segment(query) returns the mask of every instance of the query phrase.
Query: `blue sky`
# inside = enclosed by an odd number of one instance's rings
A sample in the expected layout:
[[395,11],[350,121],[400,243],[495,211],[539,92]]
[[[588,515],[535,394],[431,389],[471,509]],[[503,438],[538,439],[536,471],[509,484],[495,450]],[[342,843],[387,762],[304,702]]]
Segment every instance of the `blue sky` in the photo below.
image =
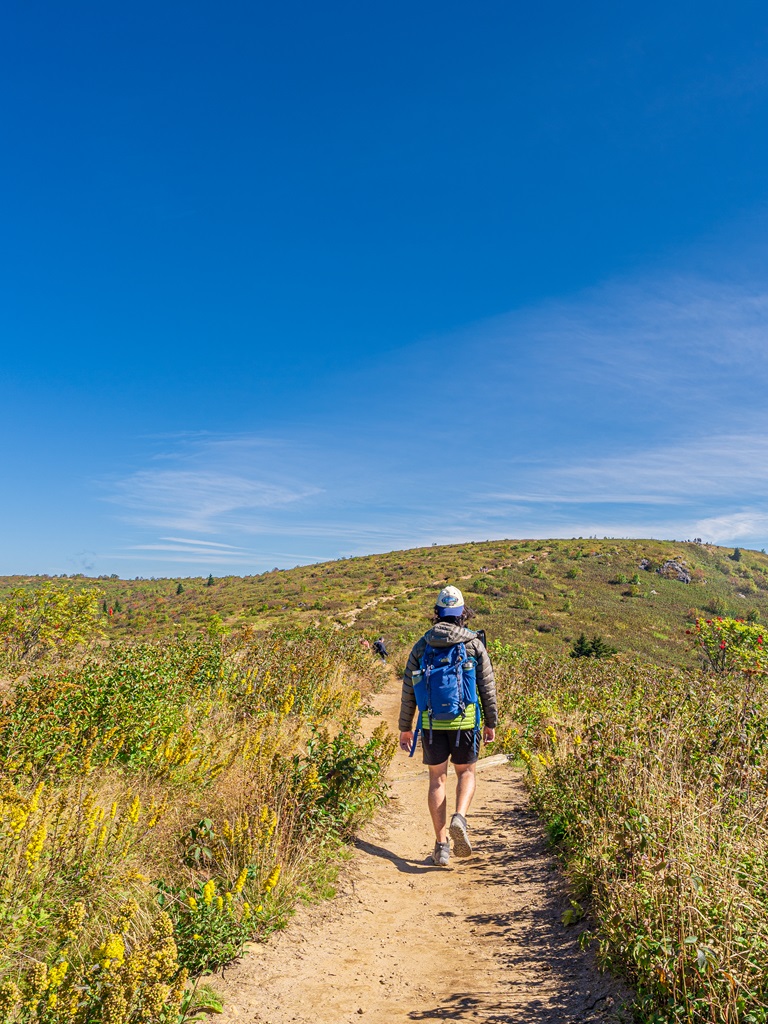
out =
[[768,430],[766,349],[768,317],[768,15],[762,3],[539,3],[282,3],[53,4],[12,0],[0,46],[2,121],[0,282],[2,478],[0,573],[113,573],[146,576],[258,572],[278,566],[435,542],[522,536],[653,536],[768,547]]

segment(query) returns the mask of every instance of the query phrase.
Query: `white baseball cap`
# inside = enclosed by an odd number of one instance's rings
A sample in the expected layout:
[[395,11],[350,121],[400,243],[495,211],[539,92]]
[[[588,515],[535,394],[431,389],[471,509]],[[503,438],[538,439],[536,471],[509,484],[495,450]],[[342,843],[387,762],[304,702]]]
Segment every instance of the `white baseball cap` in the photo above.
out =
[[450,585],[443,588],[438,596],[436,604],[438,609],[438,613],[441,618],[450,617],[460,617],[464,611],[464,599],[460,590],[454,586]]

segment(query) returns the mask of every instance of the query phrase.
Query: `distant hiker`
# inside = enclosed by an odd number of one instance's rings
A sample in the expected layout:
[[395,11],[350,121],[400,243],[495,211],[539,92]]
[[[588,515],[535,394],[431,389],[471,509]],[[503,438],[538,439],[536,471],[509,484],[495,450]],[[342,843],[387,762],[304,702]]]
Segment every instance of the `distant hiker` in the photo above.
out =
[[[446,586],[439,594],[434,610],[433,626],[413,647],[404,673],[399,724],[401,749],[412,754],[420,731],[422,739],[423,763],[429,766],[429,785],[428,804],[436,839],[432,860],[435,865],[448,866],[450,854],[449,834],[457,857],[466,857],[472,853],[466,817],[475,789],[475,765],[479,756],[480,738],[489,743],[494,739],[497,722],[497,709],[494,673],[486,648],[476,634],[465,626],[474,613],[464,602],[462,593],[454,586]],[[456,810],[447,829],[446,781],[449,757],[457,773]],[[413,723],[417,708],[419,712],[415,733]]]
[[374,641],[373,645],[373,649],[378,653],[382,660],[386,662],[387,658],[387,652],[384,639],[383,637],[380,637]]

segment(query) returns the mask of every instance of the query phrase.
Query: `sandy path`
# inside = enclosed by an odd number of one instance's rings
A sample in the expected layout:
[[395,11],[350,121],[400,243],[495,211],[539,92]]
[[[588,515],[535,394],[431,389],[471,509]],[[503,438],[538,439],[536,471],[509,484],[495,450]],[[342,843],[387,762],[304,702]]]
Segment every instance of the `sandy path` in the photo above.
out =
[[[619,1011],[623,989],[613,980],[598,973],[590,954],[579,950],[578,927],[564,928],[560,917],[569,904],[564,885],[532,810],[519,774],[495,757],[481,770],[469,821],[476,852],[467,860],[452,859],[450,869],[435,868],[426,860],[434,841],[426,809],[426,782],[422,764],[399,753],[393,765],[391,806],[357,844],[357,853],[341,878],[338,895],[332,902],[299,909],[288,928],[212,981],[226,1000],[224,1020],[264,1024],[345,1024],[362,1018],[374,1024],[441,1020],[520,1024],[614,1022],[625,1019]],[[396,729],[400,683],[394,678],[374,702],[392,729]]]

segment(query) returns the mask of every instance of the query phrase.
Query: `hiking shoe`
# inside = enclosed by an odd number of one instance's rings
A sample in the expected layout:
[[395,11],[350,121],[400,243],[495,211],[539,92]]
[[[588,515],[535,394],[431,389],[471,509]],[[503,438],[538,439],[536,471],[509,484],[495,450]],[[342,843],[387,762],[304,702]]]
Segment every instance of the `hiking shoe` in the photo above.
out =
[[445,867],[449,865],[450,851],[450,843],[446,841],[445,843],[436,842],[432,856],[433,863],[437,866]]
[[454,852],[457,857],[467,857],[471,855],[472,849],[469,839],[466,819],[461,815],[456,813],[452,816],[448,832],[454,844]]

